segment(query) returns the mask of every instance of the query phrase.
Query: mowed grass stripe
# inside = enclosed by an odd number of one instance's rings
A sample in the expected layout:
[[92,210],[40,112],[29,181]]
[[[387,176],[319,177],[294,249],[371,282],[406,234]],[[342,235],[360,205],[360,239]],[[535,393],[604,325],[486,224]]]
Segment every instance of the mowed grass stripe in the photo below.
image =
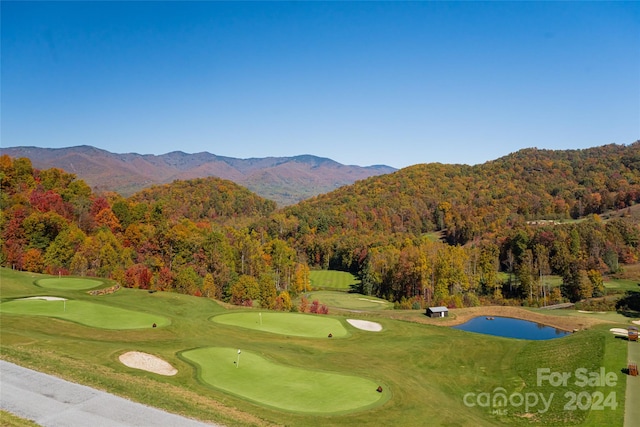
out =
[[250,311],[224,314],[213,317],[212,320],[217,323],[277,334],[302,337],[319,338],[327,338],[330,333],[334,337],[344,337],[348,335],[348,332],[344,325],[337,319],[320,315],[314,315],[294,313],[264,312]]
[[310,273],[310,280],[313,288],[328,288],[344,290],[349,290],[351,286],[361,283],[353,274],[347,272],[331,270],[312,270]]
[[4,314],[11,314],[52,317],[77,323],[92,327],[106,329],[129,329],[152,328],[154,323],[159,327],[169,325],[171,320],[162,316],[83,301],[69,300],[64,301],[60,300],[52,301],[37,299],[25,299],[8,301],[0,304],[0,312]]
[[331,414],[350,412],[382,403],[388,399],[389,392],[377,392],[378,384],[369,379],[348,375],[311,370],[277,364],[253,352],[242,350],[238,355],[238,349],[230,348],[209,347],[185,351],[180,356],[199,367],[199,378],[206,384],[260,404],[288,411],[306,413]]

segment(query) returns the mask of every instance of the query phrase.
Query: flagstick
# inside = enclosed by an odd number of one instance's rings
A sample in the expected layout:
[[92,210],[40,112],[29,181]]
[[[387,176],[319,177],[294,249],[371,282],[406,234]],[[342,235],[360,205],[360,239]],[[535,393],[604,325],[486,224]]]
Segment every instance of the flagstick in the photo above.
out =
[[237,357],[236,368],[240,367],[239,366],[239,362],[241,351],[242,350],[238,349],[237,354],[238,356]]

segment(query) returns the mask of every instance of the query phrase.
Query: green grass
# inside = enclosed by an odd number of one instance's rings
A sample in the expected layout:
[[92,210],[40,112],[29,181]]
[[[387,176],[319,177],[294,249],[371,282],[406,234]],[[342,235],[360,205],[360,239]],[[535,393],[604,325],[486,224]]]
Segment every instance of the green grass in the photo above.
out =
[[[624,412],[620,410],[612,410],[610,404],[620,405],[624,408],[624,395],[625,377],[620,370],[626,355],[626,341],[617,339],[607,333],[606,329],[600,327],[595,330],[586,331],[558,340],[548,340],[541,343],[528,343],[522,350],[519,356],[518,370],[526,385],[523,390],[544,395],[547,399],[552,398],[549,411],[543,414],[533,411],[535,419],[554,425],[622,425]],[[538,368],[548,369],[548,373],[558,373],[568,375],[565,384],[556,384],[544,379],[538,383]],[[615,385],[597,385],[583,382],[583,377],[592,378],[600,374],[602,369],[615,377]],[[596,392],[602,393],[603,397],[611,397],[602,410],[589,410],[592,403],[587,403]],[[572,396],[584,395],[580,401],[581,405],[572,405]],[[523,417],[526,413],[519,407],[511,416]]]
[[181,356],[199,367],[199,376],[204,383],[260,404],[287,411],[315,414],[346,413],[383,403],[389,397],[389,393],[380,393],[376,391],[378,384],[368,379],[340,373],[313,370],[279,364],[253,352],[243,351],[239,354],[235,348],[208,347],[183,352]]
[[317,338],[322,338],[326,339],[330,333],[335,338],[348,336],[347,330],[339,320],[323,315],[317,315],[275,312],[264,312],[252,311],[250,312],[240,312],[224,314],[213,317],[212,320],[217,323],[245,328],[259,331],[291,336]]
[[[257,309],[229,310],[212,300],[171,293],[124,289],[105,296],[92,296],[81,290],[55,290],[49,293],[71,300],[167,318],[171,323],[162,328],[116,330],[92,327],[49,317],[0,312],[0,348],[3,359],[100,389],[172,412],[229,426],[281,425],[296,426],[421,426],[425,425],[472,426],[524,426],[553,425],[559,419],[576,426],[620,425],[624,408],[568,416],[561,405],[531,419],[515,409],[505,414],[495,414],[490,408],[465,405],[464,397],[469,393],[491,393],[499,387],[509,392],[548,392],[535,386],[536,369],[540,367],[571,370],[578,366],[593,369],[601,366],[618,373],[619,385],[605,391],[616,391],[619,403],[624,401],[624,379],[619,370],[625,366],[626,352],[608,331],[609,325],[556,340],[530,342],[469,333],[444,327],[393,319],[398,314],[390,310],[359,312],[357,316],[371,321],[384,320],[384,330],[374,334],[347,326],[345,319],[335,316],[302,316],[336,321],[348,330],[348,334],[338,339],[327,339],[325,331],[317,338],[261,331],[253,328],[211,321],[231,312],[247,316],[244,322],[256,322]],[[44,294],[32,281],[45,276],[20,273],[0,268],[0,289],[4,307],[11,299]],[[127,367],[118,362],[118,356],[131,349],[159,356],[178,369],[178,375],[167,377]],[[359,384],[367,390],[352,399],[337,403],[325,403],[327,389],[343,382],[358,391]],[[269,385],[278,385],[283,375],[293,388],[273,402],[267,391]],[[317,393],[318,412],[311,412],[308,402],[295,402],[306,386],[310,395]],[[298,323],[298,316],[264,311],[285,322]],[[234,385],[226,376],[240,373],[249,375]],[[382,396],[375,392],[369,401],[371,384],[385,388]],[[242,349],[239,369],[233,367],[237,349]],[[228,353],[216,356],[214,349],[230,349]],[[265,372],[245,372],[255,365]],[[224,375],[214,365],[223,365]],[[557,389],[558,400],[565,391]]]
[[625,324],[630,323],[632,319],[623,315],[613,311],[601,312],[591,312],[583,313],[577,310],[571,309],[563,309],[548,311],[550,310],[538,309],[530,309],[533,311],[544,314],[551,314],[557,316],[565,316],[589,318],[595,318],[613,323]]
[[625,292],[626,291],[633,291],[640,292],[639,280],[625,279],[616,279],[610,278],[612,279],[607,279],[604,283],[605,288],[608,290],[612,290]]
[[30,420],[18,417],[10,413],[0,409],[0,424],[3,427],[38,427],[38,424]]
[[350,273],[341,271],[329,270],[312,270],[310,273],[310,280],[313,288],[322,288],[344,290],[349,290],[352,286],[360,283],[360,280]]
[[170,320],[163,316],[109,306],[85,301],[67,300],[57,300],[53,301],[37,299],[17,299],[0,304],[0,313],[50,317],[69,321],[96,328],[113,329],[125,329],[152,328],[154,323],[158,328],[170,324]]
[[42,288],[62,290],[85,290],[94,288],[102,285],[104,282],[100,280],[81,278],[59,277],[52,277],[50,278],[45,278],[37,280],[34,283]]
[[330,307],[351,310],[364,310],[371,311],[389,309],[393,308],[393,304],[388,301],[374,297],[362,295],[363,294],[348,293],[336,291],[313,291],[306,295],[309,301],[317,300],[321,303]]

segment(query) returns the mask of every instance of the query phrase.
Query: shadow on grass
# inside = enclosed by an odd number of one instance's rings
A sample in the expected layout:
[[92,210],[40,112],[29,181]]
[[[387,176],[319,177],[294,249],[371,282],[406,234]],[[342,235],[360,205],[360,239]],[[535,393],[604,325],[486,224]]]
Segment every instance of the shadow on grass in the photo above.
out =
[[621,298],[616,304],[616,311],[620,314],[626,317],[640,317],[640,292],[634,291],[627,291],[624,297]]

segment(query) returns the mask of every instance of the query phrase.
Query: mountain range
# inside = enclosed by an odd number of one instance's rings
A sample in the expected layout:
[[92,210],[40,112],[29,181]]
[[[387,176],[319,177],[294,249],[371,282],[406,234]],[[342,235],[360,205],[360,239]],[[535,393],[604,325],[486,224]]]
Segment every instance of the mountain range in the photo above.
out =
[[175,181],[214,176],[232,181],[245,187],[263,197],[274,201],[281,206],[287,206],[369,177],[391,173],[397,169],[383,165],[363,166],[344,165],[330,159],[309,155],[242,159],[215,155],[207,152],[190,154],[176,151],[160,155],[129,153],[114,153],[91,146],[85,145],[65,148],[45,148],[26,146],[0,148],[0,154],[6,154],[14,158],[25,157],[30,159],[34,167],[39,169],[58,168],[75,174],[97,192],[114,191],[124,196],[128,196],[153,185],[168,183]]

